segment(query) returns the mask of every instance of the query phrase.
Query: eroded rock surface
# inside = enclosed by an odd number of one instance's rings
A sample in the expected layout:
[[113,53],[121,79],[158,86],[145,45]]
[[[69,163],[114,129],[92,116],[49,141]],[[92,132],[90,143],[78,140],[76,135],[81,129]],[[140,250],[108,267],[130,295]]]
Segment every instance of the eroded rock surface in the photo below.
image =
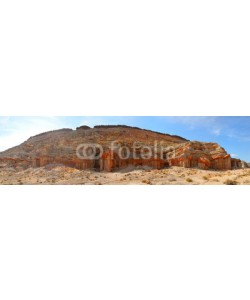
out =
[[[241,160],[233,158],[221,147],[215,143],[207,143],[187,140],[182,137],[145,130],[139,128],[120,125],[116,126],[109,126],[101,125],[94,128],[86,126],[77,127],[77,130],[67,129],[63,129],[40,134],[30,138],[20,145],[0,153],[0,169],[7,166],[12,168],[25,169],[32,167],[36,168],[56,164],[83,170],[87,169],[110,172],[131,166],[138,167],[149,167],[153,169],[162,169],[169,166],[176,166],[188,168],[196,168],[206,170],[210,169],[219,170],[229,170],[245,167]],[[84,159],[77,154],[77,150],[81,144],[86,144],[93,145],[97,144],[102,148],[102,152],[97,152],[95,157]]]

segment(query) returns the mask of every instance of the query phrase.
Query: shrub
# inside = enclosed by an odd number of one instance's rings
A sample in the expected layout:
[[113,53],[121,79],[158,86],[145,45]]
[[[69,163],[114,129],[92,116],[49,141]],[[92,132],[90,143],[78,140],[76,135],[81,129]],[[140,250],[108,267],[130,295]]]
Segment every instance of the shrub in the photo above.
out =
[[153,183],[149,180],[143,180],[142,183],[149,184],[149,185]]
[[169,180],[168,178],[169,182],[173,182],[177,180],[174,178],[169,178]]
[[228,179],[223,183],[226,185],[236,185],[239,183],[235,180]]
[[186,178],[186,181],[191,183],[192,182],[194,181],[190,178]]

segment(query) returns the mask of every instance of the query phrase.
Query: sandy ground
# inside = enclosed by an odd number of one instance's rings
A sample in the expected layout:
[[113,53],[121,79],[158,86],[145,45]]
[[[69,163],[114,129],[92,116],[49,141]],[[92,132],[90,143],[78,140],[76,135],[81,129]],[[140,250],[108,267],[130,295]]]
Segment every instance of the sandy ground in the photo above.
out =
[[216,185],[227,184],[250,185],[250,169],[245,169],[225,171],[209,171],[194,169],[188,169],[177,167],[173,167],[161,170],[139,169],[134,170],[129,168],[116,172],[111,173],[88,171],[87,170],[81,171],[76,169],[58,166],[53,168],[32,168],[22,171],[17,172],[15,169],[9,168],[0,169],[0,185],[7,185],[13,184],[18,185],[51,185],[55,184],[64,185],[72,185],[76,184],[85,185]]

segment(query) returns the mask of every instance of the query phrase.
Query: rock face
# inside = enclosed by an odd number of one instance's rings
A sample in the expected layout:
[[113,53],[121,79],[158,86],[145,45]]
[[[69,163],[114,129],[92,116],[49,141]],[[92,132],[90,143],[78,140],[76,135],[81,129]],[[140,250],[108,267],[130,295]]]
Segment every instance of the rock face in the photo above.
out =
[[244,161],[240,161],[242,169],[243,168],[249,168],[250,166],[250,164]]
[[[215,143],[192,142],[178,136],[154,132],[149,130],[144,130],[139,128],[120,125],[116,126],[112,125],[100,125],[93,128],[86,126],[79,127],[75,130],[69,129],[63,129],[40,134],[29,139],[21,145],[0,153],[0,168],[2,163],[3,164],[13,167],[17,166],[24,169],[30,167],[42,167],[53,164],[59,164],[78,169],[93,169],[99,171],[105,171],[109,172],[130,166],[137,167],[149,167],[155,169],[161,169],[170,166],[179,166],[189,168],[224,170],[243,167],[241,160],[231,158],[229,154],[221,147]],[[93,153],[93,144],[95,148]],[[83,148],[85,151],[83,156]]]
[[30,160],[16,158],[4,157],[5,158],[0,158],[0,169],[3,168],[13,168],[17,170],[22,170],[26,169],[30,167]]
[[78,127],[77,126],[76,130],[81,130],[92,129],[88,126],[85,125]]
[[231,158],[229,154],[221,147],[215,143],[188,142],[181,145],[175,148],[169,156],[168,161],[171,166],[180,166],[188,168],[210,169],[221,170],[231,170]]
[[140,167],[146,166],[155,169],[161,169],[165,167],[170,166],[169,165],[168,161],[157,156],[158,157],[143,158],[139,156],[135,157],[131,156],[127,158],[122,158],[114,151],[109,150],[103,154],[100,160],[100,170],[103,171],[108,171],[108,172],[123,168],[125,168],[129,166]]

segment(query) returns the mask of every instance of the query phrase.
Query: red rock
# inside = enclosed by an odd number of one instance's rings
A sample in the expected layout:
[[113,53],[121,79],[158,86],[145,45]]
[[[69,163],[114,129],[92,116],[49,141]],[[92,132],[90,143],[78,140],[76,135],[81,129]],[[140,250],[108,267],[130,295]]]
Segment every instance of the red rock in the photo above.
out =
[[245,167],[243,162],[239,159],[233,158],[231,158],[231,163],[232,169],[236,169],[243,168]]
[[[50,164],[62,164],[69,167],[80,169],[92,169],[109,172],[130,166],[147,166],[155,169],[159,169],[171,166],[179,166],[187,168],[191,168],[223,170],[229,170],[232,168],[241,168],[242,164],[240,160],[231,158],[229,154],[221,147],[217,143],[192,142],[180,137],[154,132],[133,127],[123,126],[98,126],[93,129],[85,126],[81,126],[77,130],[65,129],[40,134],[31,138],[22,144],[6,151],[0,153],[0,159],[12,166],[18,166],[19,168],[36,167],[43,167]],[[79,145],[86,144],[98,144],[104,149],[102,154],[99,158],[97,153],[96,159],[82,159],[77,156],[76,150]],[[114,140],[116,145],[126,147],[130,152],[127,158],[120,157],[118,148],[111,145]],[[144,159],[139,153],[149,154],[152,150],[153,156]],[[163,145],[163,152],[159,146],[159,145]],[[137,143],[135,147],[134,142]]]
[[188,142],[178,147],[174,151],[173,158],[170,158],[169,161],[170,165],[175,166],[180,166],[188,168],[213,169],[218,170],[231,170],[231,157],[227,154],[225,150],[215,143]]

